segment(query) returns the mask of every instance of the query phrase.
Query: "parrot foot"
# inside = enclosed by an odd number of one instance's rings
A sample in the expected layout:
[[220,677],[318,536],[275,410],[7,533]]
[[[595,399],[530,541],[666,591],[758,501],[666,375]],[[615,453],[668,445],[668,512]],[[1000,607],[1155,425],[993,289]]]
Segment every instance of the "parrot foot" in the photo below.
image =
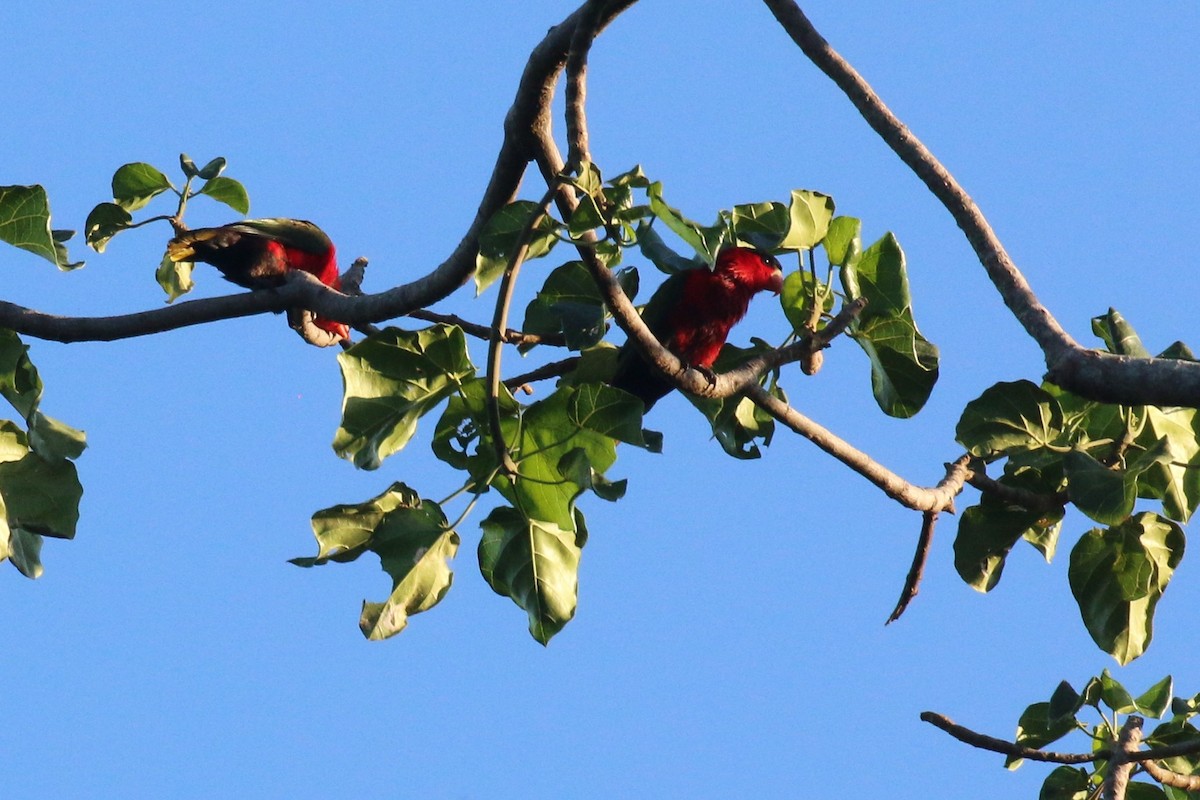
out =
[[696,365],[688,365],[690,369],[692,369],[700,373],[706,380],[710,387],[715,386],[717,381],[717,375],[712,369],[706,366]]

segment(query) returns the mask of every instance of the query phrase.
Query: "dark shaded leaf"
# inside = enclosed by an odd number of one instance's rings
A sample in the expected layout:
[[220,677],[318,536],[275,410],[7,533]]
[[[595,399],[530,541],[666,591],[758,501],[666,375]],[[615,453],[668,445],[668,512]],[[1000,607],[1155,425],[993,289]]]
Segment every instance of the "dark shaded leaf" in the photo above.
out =
[[250,203],[247,191],[240,182],[230,178],[219,176],[214,176],[201,187],[198,193],[209,197],[224,204],[243,215],[248,215],[250,207]]

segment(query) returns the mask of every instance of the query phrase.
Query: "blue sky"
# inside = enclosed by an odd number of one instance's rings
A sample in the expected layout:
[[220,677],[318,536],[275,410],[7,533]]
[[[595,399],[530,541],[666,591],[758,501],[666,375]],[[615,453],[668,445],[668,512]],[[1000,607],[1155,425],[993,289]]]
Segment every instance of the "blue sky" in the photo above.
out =
[[[1107,667],[1136,691],[1172,672],[1181,694],[1200,692],[1192,642],[1200,587],[1188,557],[1159,607],[1154,645],[1125,669],[1091,645],[1066,586],[1066,550],[1090,523],[1069,515],[1059,558],[1047,567],[1030,547],[1018,548],[989,597],[965,587],[952,568],[953,518],[941,521],[923,590],[899,624],[882,626],[900,590],[921,521],[805,442],[781,433],[760,462],[728,460],[683,398],[664,399],[648,421],[668,437],[664,455],[624,451],[609,475],[631,480],[620,504],[589,500],[578,617],[545,649],[526,634],[524,613],[485,586],[474,561],[480,511],[465,525],[452,592],[388,643],[366,643],[356,626],[360,600],[385,597],[389,580],[368,561],[301,571],[285,560],[315,551],[307,521],[314,509],[368,499],[397,479],[436,499],[458,480],[429,454],[429,429],[376,473],[357,472],[330,451],[342,390],[333,352],[304,347],[279,317],[264,316],[109,344],[31,343],[46,387],[45,411],[87,431],[90,447],[79,463],[85,491],[77,540],[46,543],[46,576],[33,583],[0,568],[6,634],[0,676],[7,689],[0,752],[6,797],[321,797],[354,795],[444,798],[838,796],[884,787],[893,798],[1035,796],[1045,771],[1027,764],[1014,774],[917,720],[927,708],[994,735],[1010,736],[1021,708]],[[58,225],[79,228],[120,164],[147,160],[173,172],[178,153],[229,158],[228,174],[248,185],[254,215],[312,218],[334,238],[344,259],[371,257],[370,291],[419,277],[452,251],[472,217],[501,139],[501,124],[529,49],[574,6],[548,0],[528,3],[256,4],[8,4],[0,183],[45,184]],[[1090,342],[1089,319],[1115,305],[1156,351],[1178,338],[1200,346],[1194,306],[1200,283],[1190,259],[1198,207],[1197,9],[1193,4],[969,5],[806,3],[806,13],[973,195],[1045,303],[1077,338]],[[590,114],[594,159],[611,175],[640,162],[678,208],[704,221],[735,203],[786,198],[793,187],[832,193],[840,212],[860,217],[869,241],[891,229],[906,250],[918,324],[942,352],[942,378],[927,408],[911,421],[885,419],[871,399],[866,361],[850,342],[837,342],[818,378],[787,377],[796,406],[913,481],[931,485],[960,450],[952,436],[962,406],[996,381],[1041,377],[1041,356],[1006,311],[947,214],[755,3],[645,3],[606,31],[591,56]],[[81,271],[63,276],[30,254],[3,250],[4,299],[60,314],[113,315],[162,305],[153,276],[167,230],[124,233]],[[733,339],[782,339],[788,327],[776,305],[761,298]],[[492,312],[466,289],[437,307],[482,321]],[[192,225],[232,221],[227,209],[194,203]],[[231,291],[212,271],[197,271],[197,297]]]

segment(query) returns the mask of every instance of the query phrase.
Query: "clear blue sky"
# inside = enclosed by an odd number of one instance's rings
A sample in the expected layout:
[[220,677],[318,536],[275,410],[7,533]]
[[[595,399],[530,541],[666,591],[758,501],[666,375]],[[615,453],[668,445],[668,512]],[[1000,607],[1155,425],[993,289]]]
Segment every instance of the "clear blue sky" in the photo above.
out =
[[[1066,551],[1089,522],[1068,516],[1060,557],[1047,567],[1030,547],[1017,548],[998,588],[985,598],[963,584],[952,569],[953,518],[942,521],[922,592],[900,623],[883,628],[908,566],[920,520],[804,442],[781,433],[761,462],[728,460],[682,397],[663,401],[650,419],[668,438],[663,456],[624,451],[610,475],[630,478],[629,496],[614,506],[590,498],[578,616],[545,650],[526,634],[524,613],[480,579],[474,556],[480,513],[465,525],[451,594],[395,640],[368,644],[356,629],[360,600],[384,598],[390,582],[369,560],[304,571],[285,561],[315,551],[307,520],[316,508],[367,499],[397,479],[439,498],[458,480],[428,453],[428,431],[376,473],[360,473],[330,451],[342,390],[333,352],[304,347],[278,317],[265,316],[110,344],[32,344],[46,387],[45,411],[88,431],[81,524],[76,541],[46,543],[46,576],[34,583],[0,567],[4,623],[0,763],[5,797],[386,797],[480,798],[749,797],[1035,797],[1046,770],[1028,764],[1014,774],[917,720],[929,708],[994,735],[1011,736],[1019,711],[1065,678],[1078,684],[1107,666],[1137,691],[1171,671],[1185,694],[1200,691],[1194,644],[1200,587],[1192,554],[1161,602],[1151,651],[1124,670],[1090,643],[1066,586]],[[224,156],[251,193],[252,215],[309,217],[330,232],[344,258],[370,256],[369,290],[421,276],[451,252],[472,217],[501,139],[501,123],[528,51],[574,4],[544,0],[522,3],[7,4],[0,183],[44,183],[59,225],[79,228],[121,163]],[[1196,4],[933,4],[878,2],[805,4],[808,14],[975,197],[1044,301],[1075,336],[1090,341],[1089,318],[1115,305],[1157,350],[1178,338],[1200,346],[1194,249],[1200,133]],[[906,250],[919,325],[942,350],[942,380],[927,408],[911,422],[883,418],[870,396],[865,358],[850,342],[838,342],[815,380],[790,372],[789,393],[800,408],[911,480],[931,485],[959,452],[952,435],[961,407],[995,381],[1041,377],[1041,357],[998,300],[953,222],[756,3],[642,3],[606,31],[592,55],[590,105],[594,157],[610,175],[640,162],[674,204],[701,220],[734,203],[785,198],[793,187],[825,190],[875,238],[892,229]],[[61,314],[113,314],[161,306],[153,275],[166,230],[126,233],[79,272],[63,276],[33,256],[5,249],[3,298]],[[762,299],[734,338],[782,339],[787,324],[773,303]],[[464,291],[438,307],[485,321],[491,310]],[[198,297],[229,292],[212,270],[197,272]],[[230,222],[233,214],[196,203],[192,224]]]

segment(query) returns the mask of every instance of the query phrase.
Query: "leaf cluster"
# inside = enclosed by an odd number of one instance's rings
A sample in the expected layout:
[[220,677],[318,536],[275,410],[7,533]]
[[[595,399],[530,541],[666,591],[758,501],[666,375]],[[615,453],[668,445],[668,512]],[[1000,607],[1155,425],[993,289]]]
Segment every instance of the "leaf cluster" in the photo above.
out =
[[[963,580],[980,591],[989,591],[998,584],[1009,551],[1023,538],[1050,561],[1056,552],[1066,507],[1069,503],[1101,526],[1085,531],[1071,550],[1068,578],[1086,628],[1098,646],[1123,664],[1141,655],[1151,641],[1154,610],[1184,554],[1185,540],[1182,527],[1200,503],[1200,423],[1195,409],[1109,405],[1085,400],[1051,385],[1019,381],[996,384],[966,406],[957,426],[957,440],[983,462],[1003,461],[1003,476],[961,515],[955,546],[955,566]],[[1133,328],[1114,310],[1093,320],[1093,327],[1111,352],[1128,355],[1147,352]],[[1177,342],[1160,357],[1191,358],[1189,349]],[[1157,501],[1158,511],[1137,511],[1138,500]]]

